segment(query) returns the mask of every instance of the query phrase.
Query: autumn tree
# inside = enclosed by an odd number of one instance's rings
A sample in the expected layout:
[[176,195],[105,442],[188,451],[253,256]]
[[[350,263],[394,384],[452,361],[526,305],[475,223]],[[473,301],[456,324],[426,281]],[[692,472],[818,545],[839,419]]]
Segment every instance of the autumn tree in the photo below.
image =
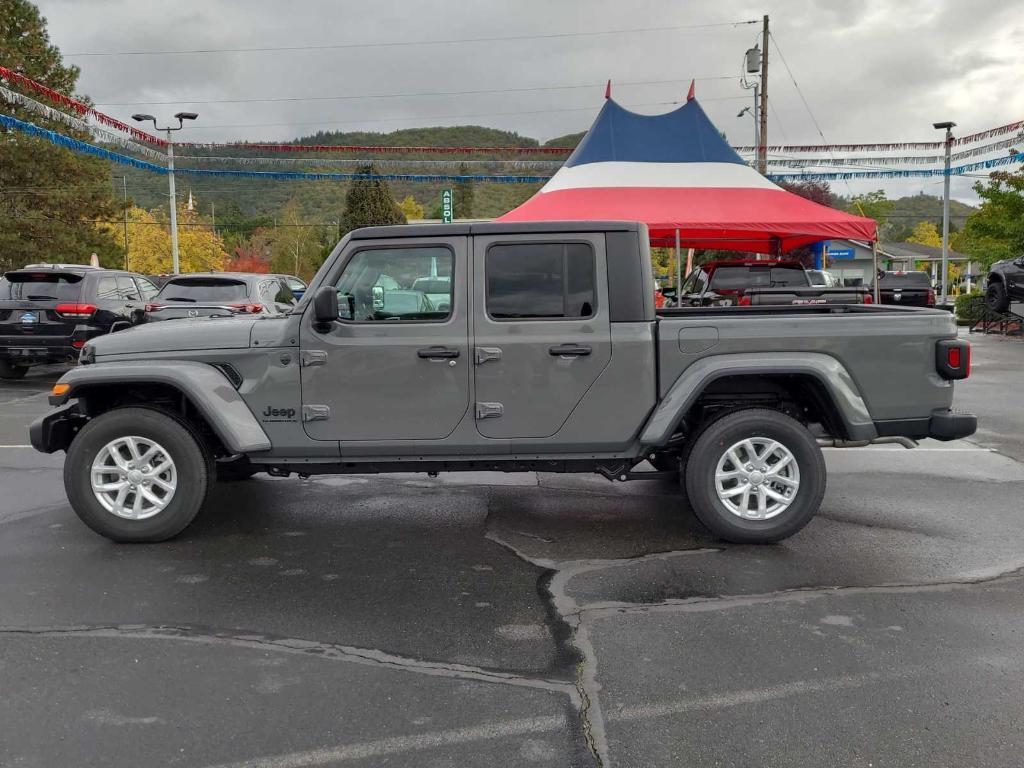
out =
[[408,195],[397,205],[407,220],[414,220],[423,219],[425,211],[424,206],[418,203],[412,195]]
[[906,242],[915,243],[928,246],[941,247],[942,243],[942,239],[935,224],[930,221],[920,221],[915,226],[911,235],[907,237]]
[[[132,271],[148,274],[166,274],[171,272],[173,267],[169,221],[163,210],[149,211],[133,206],[128,211],[128,233],[127,266]],[[212,226],[195,212],[179,206],[178,212],[180,272],[184,273],[203,271],[224,271],[228,259],[222,241],[213,231]],[[125,247],[123,221],[114,221],[97,225],[98,231],[110,237],[122,251]]]
[[[406,223],[406,218],[393,199],[387,182],[379,179],[358,179],[353,181],[346,196],[346,205],[341,223],[342,229],[346,232],[363,227]],[[368,176],[377,175],[378,171],[373,164],[358,167],[356,173]]]
[[[96,220],[111,217],[121,209],[113,203],[108,163],[17,132],[0,130],[0,267],[14,267],[37,261],[87,262],[90,254],[96,251],[105,265],[120,265],[124,260],[110,235],[93,225]],[[79,73],[78,67],[64,65],[58,48],[50,43],[45,20],[34,5],[26,0],[0,0],[0,61],[4,66],[22,73],[65,95],[72,96]],[[90,138],[56,121],[50,121],[19,106],[3,103],[3,111],[11,116],[85,140]],[[10,89],[19,90],[17,84],[9,84]]]
[[271,235],[271,268],[276,273],[295,275],[307,280],[314,274],[320,263],[322,228],[318,228],[316,224],[307,220],[302,214],[298,201],[294,198],[286,204],[278,223]]
[[847,208],[847,212],[860,216],[874,219],[880,227],[884,225],[894,208],[894,202],[887,199],[883,190],[878,190],[864,194],[853,196]]

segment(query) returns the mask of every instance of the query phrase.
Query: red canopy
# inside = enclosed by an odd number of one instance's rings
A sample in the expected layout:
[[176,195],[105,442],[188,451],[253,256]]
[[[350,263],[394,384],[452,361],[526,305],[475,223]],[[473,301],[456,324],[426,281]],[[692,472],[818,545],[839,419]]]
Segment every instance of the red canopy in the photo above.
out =
[[631,112],[609,99],[581,143],[560,169],[536,195],[498,220],[505,221],[593,220],[630,220],[647,222],[653,244],[672,245],[678,229],[682,246],[768,253],[827,239],[877,240],[876,221],[829,208],[783,190],[745,163],[729,146],[695,100],[665,115],[647,116]]

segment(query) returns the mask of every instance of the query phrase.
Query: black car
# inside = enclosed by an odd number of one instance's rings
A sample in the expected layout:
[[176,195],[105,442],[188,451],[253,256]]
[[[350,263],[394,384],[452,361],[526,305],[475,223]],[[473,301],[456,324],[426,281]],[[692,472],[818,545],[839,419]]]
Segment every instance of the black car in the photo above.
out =
[[288,283],[289,276],[255,273],[193,273],[173,277],[166,282],[155,297],[145,307],[145,322],[208,316],[229,316],[243,314],[280,314],[291,310],[298,303]]
[[879,300],[881,304],[887,304],[905,306],[934,307],[936,303],[936,297],[929,273],[921,271],[879,271],[878,278]]
[[128,272],[77,265],[33,265],[5,273],[0,280],[0,379],[17,379],[23,377],[31,365],[48,364],[77,360],[81,347],[93,337],[129,327],[141,318],[145,303],[155,295],[159,289],[143,276]]
[[1024,302],[1024,255],[1015,259],[1000,261],[993,264],[985,281],[985,303],[993,311],[1001,313],[1008,311],[1011,302]]

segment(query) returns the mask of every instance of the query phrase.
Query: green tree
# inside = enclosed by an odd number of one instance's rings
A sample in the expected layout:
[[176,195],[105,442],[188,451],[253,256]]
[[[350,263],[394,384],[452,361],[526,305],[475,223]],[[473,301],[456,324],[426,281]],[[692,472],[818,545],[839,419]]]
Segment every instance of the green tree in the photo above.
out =
[[973,187],[982,201],[980,207],[969,216],[962,231],[953,238],[953,248],[968,254],[982,263],[986,269],[996,261],[1024,255],[1024,169],[1014,173],[998,172],[992,174],[987,182],[980,182]]
[[[95,221],[114,217],[121,209],[113,201],[108,165],[104,161],[78,154],[40,139],[13,132],[0,133],[0,266],[13,267],[44,260],[86,263],[92,251],[98,253],[103,264],[122,265],[124,256],[110,234],[95,226]],[[73,94],[79,71],[77,67],[64,66],[60,52],[49,40],[45,20],[34,5],[26,0],[0,0],[0,63],[67,95]],[[13,116],[84,140],[90,138],[14,105],[4,104],[3,110]]]
[[[455,184],[454,190],[453,209],[453,214],[454,218],[472,218],[475,212],[474,185],[472,181],[460,181]],[[471,174],[465,163],[459,165],[458,176],[466,176]]]
[[[341,222],[342,229],[346,232],[363,227],[406,223],[406,218],[393,199],[387,182],[382,180],[360,179],[352,182],[346,198],[346,206]],[[370,164],[358,168],[356,173],[370,175],[378,173],[374,165]]]
[[937,247],[941,247],[942,243],[942,238],[935,224],[929,221],[920,221],[914,228],[910,236],[906,238],[906,242],[908,242]]
[[397,205],[407,220],[415,220],[424,218],[424,206],[418,203],[412,195],[408,195]]
[[888,215],[893,211],[894,203],[887,199],[883,190],[877,190],[865,194],[853,196],[850,201],[847,211],[856,215],[874,219],[880,228],[886,224]]

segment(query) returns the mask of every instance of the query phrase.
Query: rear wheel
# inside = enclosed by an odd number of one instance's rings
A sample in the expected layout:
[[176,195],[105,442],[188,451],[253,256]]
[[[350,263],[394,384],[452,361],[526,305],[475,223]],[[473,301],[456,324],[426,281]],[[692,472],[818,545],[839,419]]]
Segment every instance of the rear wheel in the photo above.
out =
[[24,378],[28,370],[28,366],[14,364],[8,360],[0,360],[0,379],[14,380]]
[[772,543],[793,535],[807,524],[819,508],[826,484],[826,470],[821,450],[812,434],[796,420],[777,411],[765,409],[750,409],[732,413],[712,422],[697,436],[684,471],[686,488],[692,508],[700,521],[715,535],[734,543]]
[[212,461],[202,442],[185,423],[170,415],[154,409],[127,407],[109,411],[88,422],[77,435],[68,450],[64,468],[64,484],[72,507],[81,520],[99,534],[117,542],[159,542],[177,535],[193,520],[205,499],[212,476]]
[[1005,285],[1001,282],[992,282],[987,288],[985,296],[985,302],[989,309],[995,312],[1002,313],[1006,311],[1009,307],[1009,297]]

